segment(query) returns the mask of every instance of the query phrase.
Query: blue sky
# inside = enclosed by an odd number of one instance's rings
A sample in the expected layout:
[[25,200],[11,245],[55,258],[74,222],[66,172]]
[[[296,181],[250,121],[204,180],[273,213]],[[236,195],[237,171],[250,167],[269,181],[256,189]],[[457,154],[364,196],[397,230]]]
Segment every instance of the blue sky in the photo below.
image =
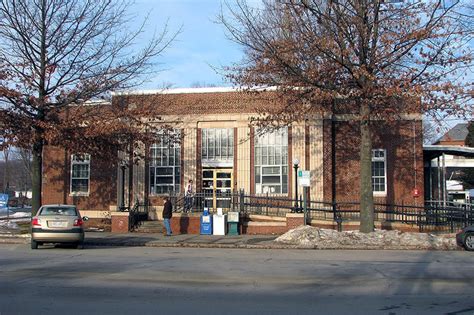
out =
[[[172,88],[184,88],[189,87],[198,82],[202,84],[210,84],[220,86],[231,86],[225,80],[221,74],[217,73],[215,68],[219,68],[230,65],[234,62],[239,62],[243,56],[242,48],[226,38],[224,27],[216,22],[223,1],[219,0],[135,0],[135,4],[130,8],[131,12],[138,15],[137,26],[148,14],[148,20],[144,40],[150,37],[155,30],[161,31],[167,20],[170,32],[174,32],[181,28],[181,32],[171,45],[157,61],[161,63],[156,69],[161,69],[151,81],[143,85],[138,89],[159,89],[170,83]],[[445,132],[461,120],[451,117],[444,122],[441,133]],[[248,0],[250,4],[257,5],[261,0]]]
[[131,10],[137,14],[139,19],[149,15],[145,37],[151,35],[155,30],[160,31],[167,20],[171,33],[182,27],[182,31],[171,45],[158,60],[162,64],[158,67],[165,70],[158,73],[156,77],[141,88],[148,89],[161,88],[164,83],[170,83],[175,87],[189,87],[196,82],[225,86],[229,85],[213,67],[220,68],[242,59],[242,51],[240,47],[226,38],[223,26],[215,22],[221,8],[221,0],[137,0]]

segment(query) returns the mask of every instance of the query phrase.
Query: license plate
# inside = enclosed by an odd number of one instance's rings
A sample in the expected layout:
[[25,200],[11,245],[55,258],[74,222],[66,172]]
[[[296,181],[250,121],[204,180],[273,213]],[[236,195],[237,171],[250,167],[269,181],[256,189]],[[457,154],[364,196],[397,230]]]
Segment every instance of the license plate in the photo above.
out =
[[56,228],[60,228],[65,227],[67,226],[67,222],[57,221],[50,221],[49,223],[49,227]]

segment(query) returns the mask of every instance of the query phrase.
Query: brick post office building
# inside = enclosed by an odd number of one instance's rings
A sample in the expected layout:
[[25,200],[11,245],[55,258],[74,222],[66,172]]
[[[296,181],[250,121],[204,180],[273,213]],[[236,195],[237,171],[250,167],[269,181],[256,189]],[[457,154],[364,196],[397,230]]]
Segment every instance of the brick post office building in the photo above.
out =
[[[193,180],[195,191],[209,192],[214,200],[209,200],[212,207],[225,207],[212,191],[217,189],[232,191],[242,190],[251,195],[267,194],[295,198],[295,178],[293,162],[296,158],[299,162],[299,169],[310,171],[310,186],[308,196],[311,200],[324,201],[338,200],[355,201],[359,200],[359,145],[358,114],[340,112],[334,115],[324,113],[314,114],[270,133],[261,134],[258,128],[249,125],[250,119],[269,106],[278,106],[254,95],[236,91],[230,88],[198,88],[161,91],[143,91],[115,94],[112,101],[131,106],[138,106],[145,102],[156,104],[163,119],[159,121],[172,127],[182,140],[178,143],[169,143],[165,139],[148,147],[141,146],[142,154],[147,157],[136,164],[128,164],[126,168],[111,167],[111,163],[91,156],[78,160],[73,153],[57,147],[45,147],[43,162],[43,203],[74,203],[86,214],[102,222],[121,204],[132,206],[138,202],[147,202],[150,206],[149,219],[157,219],[161,210],[163,195],[183,193],[189,180]],[[389,121],[375,119],[372,123],[373,144],[372,169],[373,190],[376,201],[394,204],[423,204],[422,114],[415,106],[405,112],[397,113],[396,118]],[[412,193],[415,188],[421,190],[416,198]]]

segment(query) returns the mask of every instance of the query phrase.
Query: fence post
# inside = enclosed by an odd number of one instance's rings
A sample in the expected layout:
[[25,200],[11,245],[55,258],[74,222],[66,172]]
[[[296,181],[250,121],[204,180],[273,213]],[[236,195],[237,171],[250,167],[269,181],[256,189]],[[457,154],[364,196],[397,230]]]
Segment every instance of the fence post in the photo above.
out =
[[439,204],[436,204],[435,213],[435,225],[436,227],[439,226],[439,215],[440,213],[439,208]]
[[450,221],[450,232],[453,233],[454,231],[454,224],[455,214],[453,210],[454,209],[450,209],[449,219]]
[[177,206],[174,192],[172,190],[169,194],[170,199],[172,206],[172,210],[173,208],[175,212],[177,210]]
[[305,186],[303,188],[304,193],[303,196],[303,204],[304,220],[304,225],[307,225],[307,188],[309,187]]
[[303,210],[303,199],[301,195],[300,194],[299,199],[298,211],[300,214]]
[[404,209],[405,211],[405,204],[402,199],[402,219],[402,220],[406,220],[406,216],[403,215],[403,213],[405,213]]
[[242,213],[244,212],[244,193],[243,189],[240,189],[239,194],[239,212]]
[[[417,224],[419,228],[419,232],[422,232],[423,230],[423,225],[421,216],[421,212],[420,211],[416,211],[418,212],[417,215]],[[425,209],[425,220],[426,218],[426,211]]]
[[268,216],[268,210],[269,198],[269,194],[267,191],[266,196],[266,216]]

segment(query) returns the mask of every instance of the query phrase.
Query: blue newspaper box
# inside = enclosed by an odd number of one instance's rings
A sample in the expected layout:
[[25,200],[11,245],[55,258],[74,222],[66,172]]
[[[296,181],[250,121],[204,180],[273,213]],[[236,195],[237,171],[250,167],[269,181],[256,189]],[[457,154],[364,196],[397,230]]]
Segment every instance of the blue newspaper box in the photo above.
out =
[[8,204],[9,196],[8,194],[0,194],[0,209],[4,208],[6,209],[8,208]]
[[212,217],[209,213],[208,209],[206,208],[205,208],[203,213],[200,218],[200,234],[203,235],[212,235],[213,231],[212,224]]

